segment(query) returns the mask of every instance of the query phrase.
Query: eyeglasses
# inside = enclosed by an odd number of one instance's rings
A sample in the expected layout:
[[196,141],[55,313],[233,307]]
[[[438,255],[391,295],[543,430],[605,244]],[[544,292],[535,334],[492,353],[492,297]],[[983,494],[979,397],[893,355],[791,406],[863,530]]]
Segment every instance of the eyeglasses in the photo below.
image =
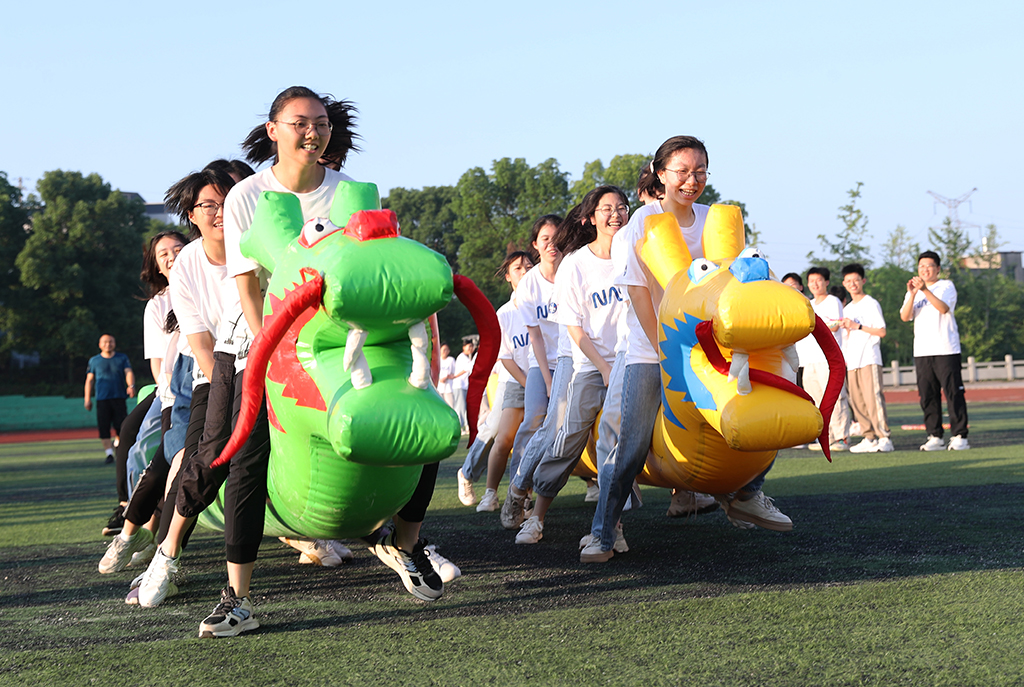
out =
[[704,183],[711,174],[705,170],[690,171],[680,170],[675,170],[667,168],[663,171],[675,173],[680,183],[685,183],[691,175],[693,176],[695,181],[699,183]]
[[224,207],[224,204],[213,201],[204,201],[193,206],[193,210],[198,208],[205,216],[215,216],[219,210]]
[[334,125],[330,122],[313,122],[301,119],[293,122],[285,122],[278,120],[272,120],[278,123],[291,125],[298,135],[305,135],[311,128],[315,128],[318,135],[325,136],[331,132]]
[[628,213],[628,205],[620,204],[616,206],[607,205],[598,207],[596,211],[604,215],[609,216],[616,213]]

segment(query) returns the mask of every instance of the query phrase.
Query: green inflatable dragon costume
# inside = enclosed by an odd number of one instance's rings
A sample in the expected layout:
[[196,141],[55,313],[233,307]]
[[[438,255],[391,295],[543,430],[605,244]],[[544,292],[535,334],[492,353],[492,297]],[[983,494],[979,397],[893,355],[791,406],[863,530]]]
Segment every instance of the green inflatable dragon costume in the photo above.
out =
[[[251,347],[244,383],[242,411],[231,438],[215,465],[225,462],[242,446],[253,426],[265,386],[271,439],[265,535],[335,539],[366,535],[381,525],[411,498],[423,466],[451,456],[460,441],[460,421],[430,383],[433,332],[429,331],[428,318],[451,302],[453,293],[479,306],[483,297],[470,280],[453,275],[445,257],[401,235],[394,212],[381,209],[375,184],[344,182],[337,189],[329,219],[317,218],[304,223],[299,202],[291,193],[262,193],[250,229],[242,236],[241,251],[272,273],[265,299],[263,328]],[[201,524],[218,530],[224,526],[220,500],[202,515]],[[487,305],[481,313],[467,302],[475,319],[487,326],[495,311]],[[489,372],[497,352],[481,351],[480,372]],[[486,374],[475,375],[477,402]]]

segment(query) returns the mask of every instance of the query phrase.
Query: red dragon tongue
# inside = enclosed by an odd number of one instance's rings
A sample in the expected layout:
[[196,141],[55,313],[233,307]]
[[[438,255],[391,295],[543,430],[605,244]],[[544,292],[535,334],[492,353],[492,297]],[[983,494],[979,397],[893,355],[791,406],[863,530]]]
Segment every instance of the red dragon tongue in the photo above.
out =
[[254,427],[264,395],[266,374],[271,355],[292,324],[307,308],[318,307],[323,295],[324,281],[322,274],[317,273],[285,297],[280,314],[257,334],[252,343],[244,377],[240,412],[236,425],[226,445],[211,467],[217,467],[230,461],[248,438]]
[[840,348],[832,332],[819,316],[815,316],[815,327],[812,334],[825,355],[829,368],[829,379],[819,408],[823,421],[823,427],[819,442],[825,456],[831,462],[829,446],[829,426],[834,407],[841,393],[846,374],[846,363]]

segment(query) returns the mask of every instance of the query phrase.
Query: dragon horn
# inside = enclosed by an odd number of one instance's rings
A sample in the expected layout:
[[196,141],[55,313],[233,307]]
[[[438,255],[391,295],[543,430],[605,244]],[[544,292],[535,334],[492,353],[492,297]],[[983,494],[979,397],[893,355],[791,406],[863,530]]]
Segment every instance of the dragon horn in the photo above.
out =
[[323,274],[317,274],[287,295],[283,301],[281,312],[256,335],[251,345],[246,373],[243,379],[242,401],[238,419],[230,438],[218,457],[210,466],[215,468],[230,461],[247,440],[254,427],[264,397],[266,372],[272,354],[287,331],[305,309],[318,306],[321,301],[324,289]]
[[705,258],[717,263],[724,260],[738,257],[745,247],[745,235],[741,208],[735,205],[727,204],[714,204],[710,208],[706,217],[702,237],[702,245]]
[[815,328],[812,333],[816,341],[824,353],[829,366],[829,379],[819,407],[823,420],[823,427],[819,442],[825,456],[831,462],[829,447],[829,425],[834,407],[841,394],[847,371],[845,359],[839,346],[832,332],[819,316],[815,316]]
[[480,345],[477,355],[477,359],[469,378],[467,397],[467,420],[470,430],[469,443],[474,442],[477,431],[477,420],[482,396],[487,384],[488,377],[497,359],[500,337],[500,326],[494,308],[472,280],[462,275],[454,275],[453,280],[455,296],[468,308],[480,335]]
[[692,255],[682,235],[676,217],[669,212],[645,217],[645,232],[638,242],[638,252],[662,288],[679,272],[687,269],[692,261]]

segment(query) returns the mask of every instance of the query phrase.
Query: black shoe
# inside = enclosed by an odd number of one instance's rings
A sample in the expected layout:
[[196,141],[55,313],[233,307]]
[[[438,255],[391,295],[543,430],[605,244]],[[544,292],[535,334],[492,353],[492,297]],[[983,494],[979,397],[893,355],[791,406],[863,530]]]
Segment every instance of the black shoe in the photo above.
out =
[[105,457],[104,464],[113,464],[114,462],[114,455],[112,454],[106,454]]
[[119,504],[115,509],[108,522],[102,531],[102,535],[107,536],[113,536],[118,534],[122,531],[125,519],[124,516],[124,507]]

